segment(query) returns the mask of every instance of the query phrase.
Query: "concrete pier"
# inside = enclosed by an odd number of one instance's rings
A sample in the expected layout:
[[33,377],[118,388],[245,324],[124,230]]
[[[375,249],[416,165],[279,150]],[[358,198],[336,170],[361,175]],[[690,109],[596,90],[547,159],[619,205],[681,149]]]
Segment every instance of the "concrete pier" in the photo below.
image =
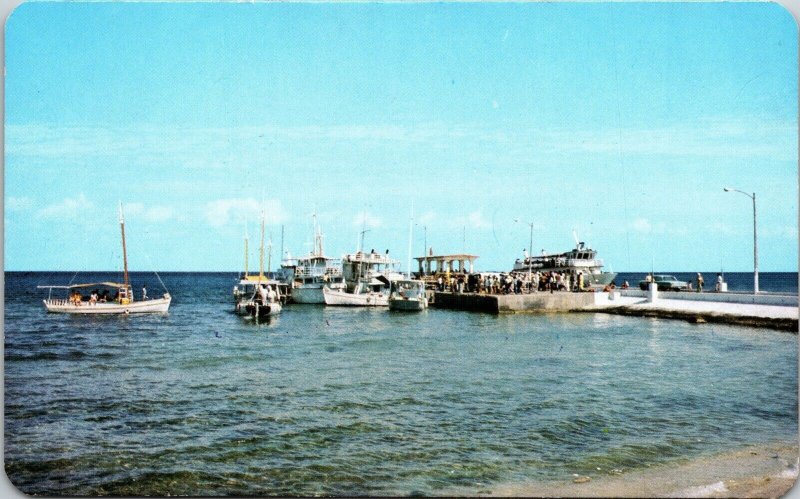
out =
[[440,308],[491,313],[601,312],[624,315],[685,320],[694,323],[710,322],[769,328],[798,333],[798,297],[791,295],[756,295],[721,293],[660,293],[653,297],[651,293],[634,290],[626,291],[573,293],[567,292],[543,292],[515,295],[490,295],[467,293],[435,292],[432,306]]

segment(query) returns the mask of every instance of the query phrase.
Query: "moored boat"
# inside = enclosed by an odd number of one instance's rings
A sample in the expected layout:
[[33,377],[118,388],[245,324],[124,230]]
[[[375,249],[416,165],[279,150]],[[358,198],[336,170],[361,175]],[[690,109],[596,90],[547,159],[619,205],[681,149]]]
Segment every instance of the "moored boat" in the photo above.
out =
[[584,243],[576,241],[576,247],[568,252],[560,253],[543,253],[539,255],[525,255],[523,259],[517,259],[514,264],[513,272],[555,272],[572,275],[572,282],[577,282],[577,275],[582,274],[585,287],[602,288],[612,283],[617,274],[613,272],[604,272],[602,268],[604,264],[603,260],[596,257],[597,251],[590,248]]
[[245,231],[244,274],[233,289],[233,294],[235,305],[235,313],[260,318],[275,315],[281,312],[282,308],[281,302],[285,300],[287,284],[265,275],[264,268],[264,251],[265,217],[262,211],[260,248],[259,252],[259,273],[256,277],[248,274],[248,245],[249,239]]
[[426,295],[424,282],[420,280],[408,279],[392,281],[391,290],[388,300],[389,309],[399,311],[420,311],[428,308],[428,300]]
[[342,274],[341,263],[339,259],[330,258],[324,255],[322,235],[316,224],[316,215],[314,215],[314,223],[315,233],[313,251],[307,256],[298,258],[291,292],[292,302],[302,304],[325,304],[325,299],[322,288],[327,286],[331,290],[337,291],[345,289],[345,285]]
[[375,291],[367,289],[358,289],[353,292],[348,292],[344,290],[333,290],[325,286],[323,289],[324,300],[326,305],[339,306],[356,306],[377,307],[388,306],[388,294],[383,292]]

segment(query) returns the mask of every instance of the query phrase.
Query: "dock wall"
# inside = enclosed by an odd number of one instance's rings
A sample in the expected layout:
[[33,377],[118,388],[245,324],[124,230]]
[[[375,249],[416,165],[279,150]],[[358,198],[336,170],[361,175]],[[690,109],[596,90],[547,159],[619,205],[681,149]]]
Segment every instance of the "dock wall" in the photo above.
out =
[[[696,292],[673,292],[659,291],[659,298],[666,299],[731,303],[783,306],[798,306],[798,295],[763,294],[731,293],[707,292],[698,293]],[[618,290],[621,296],[647,298],[647,291],[636,289]]]
[[563,312],[579,310],[595,305],[595,293],[548,293],[544,292],[521,295],[487,295],[467,293],[436,292],[431,305],[439,308],[496,313],[541,312]]

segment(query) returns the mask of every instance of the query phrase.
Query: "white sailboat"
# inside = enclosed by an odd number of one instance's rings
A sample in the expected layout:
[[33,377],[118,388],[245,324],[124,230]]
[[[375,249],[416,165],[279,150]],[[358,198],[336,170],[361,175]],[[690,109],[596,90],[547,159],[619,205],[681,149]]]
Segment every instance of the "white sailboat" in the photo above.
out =
[[251,277],[248,272],[248,237],[245,232],[244,274],[232,291],[235,304],[235,312],[242,315],[246,315],[257,318],[261,318],[276,315],[282,311],[281,298],[281,282],[267,277],[264,272],[264,213],[262,212],[259,274]]
[[[89,315],[107,314],[167,313],[171,302],[171,295],[166,291],[162,298],[152,299],[147,299],[143,297],[143,301],[135,301],[129,279],[127,261],[124,217],[121,203],[119,209],[123,256],[123,283],[107,282],[102,282],[66,285],[39,285],[38,289],[49,289],[48,299],[43,300],[46,311],[54,313],[85,314]],[[52,298],[52,289],[60,289],[71,290],[68,298]],[[115,295],[109,299],[106,293],[100,294],[96,291],[100,288],[114,290]],[[87,301],[81,294],[81,290],[92,289]]]

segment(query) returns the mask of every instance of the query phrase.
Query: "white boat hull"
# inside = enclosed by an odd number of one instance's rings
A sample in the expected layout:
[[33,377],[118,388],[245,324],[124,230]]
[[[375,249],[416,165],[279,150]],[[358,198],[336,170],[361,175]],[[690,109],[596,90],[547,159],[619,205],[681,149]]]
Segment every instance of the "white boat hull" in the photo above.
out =
[[[325,297],[323,293],[323,284],[320,283],[318,286],[314,285],[296,287],[291,290],[292,302],[302,304],[325,304]],[[344,287],[344,283],[340,283],[333,289],[340,291]]]
[[167,313],[171,302],[171,297],[135,302],[125,304],[100,302],[93,304],[86,302],[82,302],[78,305],[64,299],[54,299],[42,300],[47,312],[56,313],[82,314],[91,315],[111,315],[115,314],[120,315],[150,313]]
[[322,286],[319,287],[300,287],[292,289],[292,300],[294,303],[305,304],[325,304],[324,296],[322,292]]
[[362,293],[348,293],[342,290],[332,290],[327,287],[323,288],[324,301],[326,305],[341,306],[388,306],[388,296],[384,294],[372,292]]
[[428,302],[427,298],[410,298],[397,297],[389,299],[389,309],[397,311],[419,311],[424,310],[428,307]]

